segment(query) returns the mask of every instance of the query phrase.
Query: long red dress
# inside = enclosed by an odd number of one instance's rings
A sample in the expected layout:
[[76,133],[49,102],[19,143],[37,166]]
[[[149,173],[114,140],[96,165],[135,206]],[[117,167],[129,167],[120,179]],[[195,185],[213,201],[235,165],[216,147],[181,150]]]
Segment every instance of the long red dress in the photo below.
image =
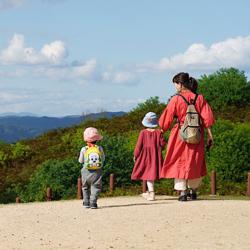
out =
[[[202,127],[201,140],[199,144],[189,144],[180,139],[179,132],[179,123],[175,124],[172,129],[170,135],[167,148],[167,153],[163,165],[160,177],[165,178],[195,179],[206,175],[206,171],[204,141],[204,128],[211,127],[214,123],[214,119],[212,111],[210,107],[202,95],[199,94],[195,106],[197,111],[200,115],[202,122]],[[170,101],[160,117],[159,122],[160,127],[165,131],[170,128],[171,124],[176,116],[182,125],[186,116],[187,105],[184,101],[181,96],[173,96]],[[181,93],[190,103],[190,100],[195,98],[195,94],[190,91]]]
[[156,128],[153,132],[146,129],[143,129],[140,133],[138,139],[134,152],[135,159],[136,159],[135,163],[131,177],[132,180],[150,180],[152,181],[160,178],[160,174],[162,166],[163,160],[162,154],[162,150],[166,143],[160,130]]

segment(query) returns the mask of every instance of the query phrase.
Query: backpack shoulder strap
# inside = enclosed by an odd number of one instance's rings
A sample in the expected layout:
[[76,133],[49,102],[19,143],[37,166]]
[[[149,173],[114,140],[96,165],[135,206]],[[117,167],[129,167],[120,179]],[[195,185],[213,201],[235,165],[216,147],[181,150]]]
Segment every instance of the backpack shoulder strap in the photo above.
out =
[[196,93],[195,98],[193,101],[193,104],[194,106],[198,97],[198,93],[197,95]]
[[[181,96],[183,100],[184,100],[187,105],[191,105],[190,104],[185,97],[180,94],[176,94],[177,96]],[[191,103],[192,103],[194,106],[198,97],[198,94],[195,94],[195,96],[194,101],[193,99]]]
[[185,97],[180,94],[175,94],[178,96],[182,97],[182,98],[185,102],[187,105],[191,105],[190,104]]

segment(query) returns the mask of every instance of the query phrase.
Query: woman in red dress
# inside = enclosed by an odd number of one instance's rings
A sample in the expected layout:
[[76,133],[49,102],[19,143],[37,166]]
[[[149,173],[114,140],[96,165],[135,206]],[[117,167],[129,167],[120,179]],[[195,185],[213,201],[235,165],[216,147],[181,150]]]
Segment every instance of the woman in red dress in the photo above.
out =
[[134,152],[134,159],[135,163],[131,177],[132,180],[146,180],[147,182],[148,192],[142,194],[143,197],[148,200],[151,201],[155,200],[154,185],[155,180],[159,179],[162,165],[163,162],[162,151],[166,143],[164,139],[160,129],[155,129],[158,127],[158,123],[157,118],[155,113],[149,111],[145,116],[142,123],[146,128],[141,131],[139,135],[138,140]]
[[209,105],[201,94],[198,95],[195,103],[195,107],[201,119],[201,138],[199,144],[190,144],[181,139],[179,132],[180,132],[180,127],[183,123],[186,115],[187,105],[183,98],[183,97],[190,103],[195,100],[196,94],[195,92],[199,83],[187,73],[182,73],[182,72],[173,77],[173,82],[178,94],[172,97],[162,114],[159,120],[159,124],[163,132],[169,129],[175,117],[178,122],[173,127],[170,134],[168,143],[167,152],[163,165],[161,173],[161,178],[175,178],[175,190],[182,191],[179,197],[179,201],[187,201],[188,196],[192,199],[197,199],[196,190],[201,183],[202,177],[206,175],[205,153],[204,142],[204,128],[206,128],[208,133],[208,143],[210,147],[213,143],[213,139],[211,129],[211,127],[214,123],[214,119],[212,111]]

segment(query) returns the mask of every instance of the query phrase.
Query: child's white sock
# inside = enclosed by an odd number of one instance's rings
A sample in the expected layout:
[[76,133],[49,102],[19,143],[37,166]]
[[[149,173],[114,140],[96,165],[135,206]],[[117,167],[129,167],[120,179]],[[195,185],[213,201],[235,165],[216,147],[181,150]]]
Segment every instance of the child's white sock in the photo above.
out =
[[154,192],[154,181],[147,181],[147,185],[149,193],[150,192]]

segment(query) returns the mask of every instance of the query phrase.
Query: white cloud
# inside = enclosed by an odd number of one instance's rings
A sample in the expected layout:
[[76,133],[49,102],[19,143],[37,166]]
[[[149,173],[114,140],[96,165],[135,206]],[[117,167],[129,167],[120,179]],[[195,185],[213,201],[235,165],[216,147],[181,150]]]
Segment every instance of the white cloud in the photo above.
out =
[[96,68],[96,64],[97,64],[95,59],[90,59],[85,62],[81,63],[79,63],[76,65],[70,65],[54,66],[48,65],[50,66],[43,65],[33,68],[32,73],[34,77],[41,78],[47,78],[55,80],[74,81],[81,84],[86,83],[86,80],[95,80],[97,75]]
[[[27,2],[31,2],[31,0],[0,0],[0,10],[4,10],[8,9],[17,8],[23,5]],[[69,0],[41,0],[41,2],[44,2],[48,4],[56,4],[63,3]]]
[[45,56],[44,57],[48,59],[48,61],[52,62],[56,64],[61,62],[67,55],[67,50],[66,52],[65,44],[61,41],[57,40],[59,41],[55,41],[49,44],[44,45],[41,51],[41,54]]
[[1,0],[0,3],[0,10],[4,9],[15,8],[19,7],[25,3],[27,1],[25,0]]
[[24,96],[17,93],[5,92],[1,91],[0,94],[0,103],[1,105],[12,104],[14,102],[18,102],[24,98],[28,96]]
[[104,111],[128,111],[135,107],[139,103],[143,102],[143,99],[135,98],[112,98],[111,96],[106,98],[86,98],[85,94],[78,97],[74,91],[59,90],[36,90],[35,92],[31,89],[21,89],[23,88],[8,89],[0,88],[0,113],[11,112],[29,112],[34,113],[39,115],[62,116],[71,114],[75,114],[90,113]]
[[59,67],[43,66],[40,66],[33,68],[31,73],[33,77],[42,78],[47,78],[55,80],[60,80],[64,79],[66,79],[64,80],[71,79],[70,75],[71,77],[70,69],[66,67]]
[[91,59],[87,61],[85,61],[87,62],[81,65],[78,65],[73,68],[73,75],[77,77],[90,77],[94,72],[96,68],[97,63],[96,60],[97,59]]
[[177,54],[171,57],[167,58],[163,58],[157,63],[153,62],[140,64],[136,65],[137,72],[141,73],[146,72],[159,72],[177,70],[198,70],[196,71],[205,70],[214,70],[218,69],[222,67],[235,67],[244,68],[250,69],[250,36],[245,37],[241,37],[231,38],[221,42],[215,43],[208,47],[201,43],[195,43],[190,46],[184,53]]
[[[65,60],[68,54],[64,42],[59,40],[43,45],[40,51],[36,51],[34,48],[25,46],[25,39],[23,35],[19,34],[15,34],[9,43],[7,48],[3,49],[0,53],[0,64],[5,65],[6,71],[1,70],[0,75],[8,77],[21,76],[26,74],[23,73],[28,71],[23,69],[28,65],[33,67],[29,67],[29,72],[30,76],[44,78],[44,77],[49,78],[55,80],[74,80],[78,81],[91,80],[98,78],[96,70],[97,63],[96,59],[90,59],[85,62],[80,62],[76,61],[70,64]],[[15,66],[15,74],[7,69],[11,66]]]
[[17,78],[27,76],[27,72],[28,73],[26,70],[22,69],[12,69],[8,70],[0,70],[0,77],[5,78]]
[[25,40],[23,35],[15,34],[9,43],[8,47],[0,52],[0,64],[8,66],[15,65],[15,71],[11,73],[11,70],[4,71],[0,71],[0,76],[13,77],[21,77],[27,75],[27,68],[23,66],[28,65],[34,67],[29,67],[29,74],[34,77],[41,78],[47,78],[55,80],[73,81],[79,84],[85,85],[91,82],[103,82],[107,84],[130,85],[139,82],[140,78],[144,77],[148,74],[170,71],[192,71],[197,73],[217,70],[223,67],[235,67],[250,72],[250,36],[232,38],[219,42],[215,43],[208,47],[201,43],[195,43],[188,47],[186,51],[169,57],[164,57],[157,62],[150,62],[148,63],[124,65],[117,68],[113,65],[101,66],[97,67],[97,60],[94,58],[87,60],[84,62],[79,62],[79,57],[72,63],[67,62],[66,58],[68,54],[66,47],[63,41],[57,40],[42,46],[41,50],[36,50],[32,47],[25,46]]
[[102,80],[107,82],[111,82],[116,84],[120,84],[129,83],[133,82],[136,78],[135,74],[131,72],[127,71],[116,71],[118,72],[110,71],[104,71],[106,72],[102,73]]
[[15,34],[9,43],[8,47],[1,52],[0,59],[1,64],[22,64],[26,65],[47,64],[60,64],[67,55],[67,51],[65,45],[62,41],[55,41],[49,44],[45,44],[42,48],[40,52],[36,52],[34,48],[30,47],[25,47],[25,39],[23,35],[19,34]]
[[75,110],[78,114],[94,112],[109,111],[115,111],[113,112],[120,111],[129,111],[140,103],[145,101],[144,99],[136,98],[132,99],[128,98],[97,98],[85,99],[85,98],[81,100],[66,100],[67,103],[64,103],[63,106],[67,107],[71,107],[71,109]]
[[61,103],[66,99],[67,93],[56,90],[38,90],[18,88],[7,89],[1,88],[0,91],[0,113],[11,112],[26,112],[27,110],[33,113],[44,114],[53,112],[52,106],[53,108],[55,105],[59,112],[59,107],[62,109]]

